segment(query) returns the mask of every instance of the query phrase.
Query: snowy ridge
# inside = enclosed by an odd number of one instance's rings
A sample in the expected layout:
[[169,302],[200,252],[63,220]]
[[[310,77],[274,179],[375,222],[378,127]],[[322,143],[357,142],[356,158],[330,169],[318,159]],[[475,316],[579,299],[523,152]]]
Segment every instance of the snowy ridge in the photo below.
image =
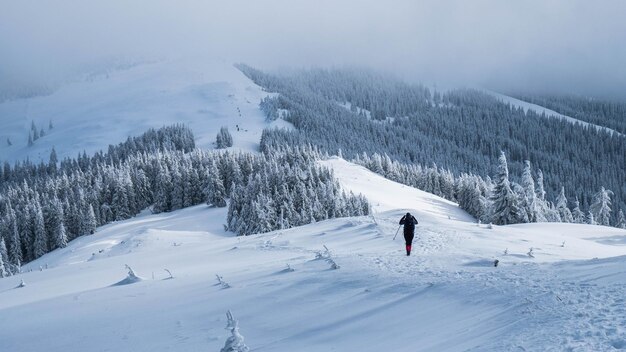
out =
[[[386,180],[358,166],[336,158],[321,163],[332,168],[345,189],[364,193],[374,205],[374,216],[336,219],[287,230],[239,238],[224,232],[225,210],[198,206],[167,214],[147,215],[104,226],[95,235],[83,237],[23,267],[28,273],[0,280],[0,339],[7,351],[66,350],[165,351],[220,350],[229,335],[225,313],[231,309],[248,346],[255,351],[386,351],[510,351],[581,350],[608,351],[626,347],[626,325],[623,293],[626,288],[626,231],[602,226],[559,224],[529,224],[488,228],[477,224],[453,203],[424,192]],[[416,215],[419,221],[413,256],[405,257],[401,234],[392,242],[399,219],[407,210]],[[144,280],[124,286],[111,286],[127,276],[126,263]],[[340,269],[332,270],[326,260],[316,258],[326,245]],[[526,255],[530,246],[535,248],[534,259]],[[27,286],[15,289],[23,278]],[[217,283],[216,273],[228,286]],[[501,265],[493,267],[495,257]]]
[[[267,123],[257,104],[267,94],[228,62],[178,60],[140,64],[66,84],[50,95],[7,101],[0,104],[0,161],[12,162],[28,158],[33,162],[47,161],[53,146],[60,158],[73,157],[84,150],[90,154],[124,141],[127,137],[140,135],[150,128],[157,128],[178,123],[187,125],[194,131],[197,147],[212,148],[217,133],[222,126],[227,126],[233,137],[235,150],[257,151],[262,130],[269,126],[290,127],[283,119],[272,124]],[[46,135],[35,141],[32,147],[27,146],[28,137],[33,121],[38,130],[44,128]],[[11,147],[7,143],[7,138],[12,142]],[[50,120],[54,128],[49,129]]]
[[514,107],[521,108],[526,112],[530,110],[540,115],[545,114],[546,117],[558,118],[573,124],[579,124],[586,127],[594,127],[598,130],[606,131],[615,135],[624,137],[625,135],[610,128],[582,121],[559,113],[536,104],[530,103],[508,96],[488,90],[482,90],[487,94],[491,95],[506,104],[509,104]]

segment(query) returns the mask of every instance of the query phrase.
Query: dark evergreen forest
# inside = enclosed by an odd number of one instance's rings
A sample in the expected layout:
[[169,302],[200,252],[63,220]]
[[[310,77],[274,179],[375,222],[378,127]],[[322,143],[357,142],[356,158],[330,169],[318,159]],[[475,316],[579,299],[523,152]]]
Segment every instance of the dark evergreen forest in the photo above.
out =
[[[497,174],[501,150],[506,153],[512,180],[520,183],[526,160],[533,164],[533,177],[538,178],[538,170],[542,170],[547,198],[556,199],[563,187],[570,208],[574,208],[576,198],[586,213],[603,187],[613,192],[613,209],[626,210],[626,138],[552,118],[511,106],[477,90],[463,89],[444,92],[432,92],[424,86],[409,84],[393,78],[364,70],[342,69],[319,69],[298,71],[287,74],[269,74],[245,65],[237,65],[242,72],[270,92],[280,93],[277,97],[268,98],[260,105],[269,118],[276,118],[279,111],[287,111],[284,118],[295,125],[297,131],[274,131],[266,133],[264,144],[268,149],[284,142],[290,145],[313,145],[330,154],[342,153],[347,159],[354,159],[361,153],[387,155],[394,161],[425,167],[443,168],[458,176],[464,173],[487,177]],[[617,223],[618,210],[611,213],[611,224]]]

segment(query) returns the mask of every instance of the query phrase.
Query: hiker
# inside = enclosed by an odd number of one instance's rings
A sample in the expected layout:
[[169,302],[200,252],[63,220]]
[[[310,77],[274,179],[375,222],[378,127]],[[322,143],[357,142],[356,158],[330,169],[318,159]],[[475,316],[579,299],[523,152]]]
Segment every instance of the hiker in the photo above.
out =
[[406,244],[406,250],[407,256],[410,256],[411,249],[414,236],[415,225],[418,224],[417,219],[408,212],[401,219],[399,223],[400,225],[404,225],[404,236]]

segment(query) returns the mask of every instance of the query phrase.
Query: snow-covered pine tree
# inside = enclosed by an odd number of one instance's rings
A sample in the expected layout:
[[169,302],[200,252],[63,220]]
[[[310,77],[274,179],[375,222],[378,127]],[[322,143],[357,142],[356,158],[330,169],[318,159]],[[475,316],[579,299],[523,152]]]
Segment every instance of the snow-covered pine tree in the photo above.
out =
[[205,193],[207,197],[207,204],[212,205],[216,207],[224,207],[227,205],[226,200],[226,194],[224,186],[218,170],[216,164],[212,163],[208,170],[208,183],[205,189]]
[[542,211],[542,208],[535,189],[535,183],[532,174],[531,166],[529,160],[525,160],[521,180],[521,187],[523,188],[522,201],[522,206],[527,215],[529,222],[541,222],[545,221],[545,217]]
[[238,321],[234,318],[230,310],[226,313],[228,321],[226,328],[232,334],[228,338],[220,352],[248,352],[249,349],[244,342],[244,338],[239,331]]
[[558,212],[560,216],[561,222],[570,223],[574,221],[573,218],[572,214],[567,205],[567,199],[565,196],[564,191],[564,187],[562,187],[559,196],[557,197],[556,204],[556,209]]
[[578,199],[577,197],[574,203],[574,208],[572,211],[572,217],[574,222],[577,223],[582,224],[586,222],[585,220],[585,216],[581,209],[580,208],[580,204]]
[[590,210],[587,215],[587,218],[586,223],[592,225],[597,225],[597,223],[591,210]]
[[8,257],[8,253],[4,238],[0,237],[0,278],[3,278],[8,276],[12,274]]
[[96,230],[97,225],[95,213],[92,205],[90,203],[87,207],[87,209],[82,212],[81,221],[81,226],[82,234],[94,234]]
[[171,196],[171,210],[183,209],[184,199],[183,180],[181,172],[178,170],[178,166],[173,166],[171,172],[172,187]]
[[33,247],[33,251],[34,259],[38,258],[42,256],[48,252],[48,248],[47,244],[48,242],[46,234],[44,219],[41,207],[36,201],[32,214],[33,218],[32,229],[34,237]]
[[216,147],[219,149],[230,147],[233,145],[233,140],[232,136],[229,132],[227,127],[223,126],[220,130],[216,138]]
[[618,213],[617,219],[615,227],[623,229],[626,229],[626,218],[624,214],[623,210],[620,209]]
[[611,200],[610,198],[613,193],[611,190],[608,190],[603,187],[602,186],[600,191],[594,195],[593,202],[590,207],[590,212],[593,216],[594,219],[597,224],[602,225],[609,226],[611,209]]
[[521,222],[523,219],[522,209],[520,209],[518,196],[513,191],[510,184],[507,162],[504,152],[501,152],[496,178],[497,178],[495,187],[491,198],[493,202],[492,222],[499,225],[513,224]]

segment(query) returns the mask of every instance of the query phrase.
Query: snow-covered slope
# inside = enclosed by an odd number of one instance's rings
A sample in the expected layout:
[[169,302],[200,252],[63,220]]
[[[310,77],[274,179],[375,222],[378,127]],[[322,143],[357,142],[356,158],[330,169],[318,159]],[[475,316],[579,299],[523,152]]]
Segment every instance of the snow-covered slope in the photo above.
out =
[[625,135],[610,128],[582,121],[559,113],[536,104],[530,103],[508,96],[488,90],[482,90],[487,94],[491,95],[501,101],[514,107],[521,108],[525,111],[531,110],[540,115],[544,114],[547,117],[557,118],[575,124],[580,124],[581,126],[594,127],[598,130],[602,130],[620,136],[624,137]]
[[[0,161],[13,161],[28,158],[35,161],[48,160],[51,149],[55,147],[60,158],[67,156],[74,157],[84,150],[90,153],[106,148],[109,144],[121,143],[129,136],[138,136],[151,127],[157,128],[176,123],[188,124],[193,130],[199,147],[211,148],[219,128],[226,125],[233,136],[235,149],[257,150],[262,129],[268,126],[258,106],[261,99],[267,94],[247,78],[230,63],[212,60],[202,61],[180,60],[148,63],[88,76],[61,87],[51,95],[10,101],[0,104]],[[33,121],[38,129],[45,129],[46,135],[35,142],[32,147],[27,147],[28,135]],[[13,143],[11,147],[6,143],[7,137]],[[49,130],[49,121],[53,123],[53,129]]]
[[[95,235],[84,237],[25,266],[30,272],[0,280],[0,339],[3,351],[181,351],[220,350],[228,335],[225,312],[230,309],[239,321],[242,334],[253,351],[540,351],[553,350],[607,351],[626,348],[626,313],[623,295],[626,288],[626,231],[600,226],[556,224],[533,224],[488,228],[477,224],[455,204],[423,192],[381,178],[363,168],[336,158],[322,163],[333,168],[344,188],[364,193],[374,204],[375,216],[331,220],[288,230],[239,238],[223,231],[225,210],[199,206],[167,214],[149,215],[101,227]],[[402,234],[393,242],[398,220],[408,209],[419,219],[414,256],[404,256]],[[126,277],[126,263],[144,280],[128,285],[114,285]],[[315,257],[327,245],[340,269],[332,270],[326,261]],[[214,275],[220,274],[231,288],[219,286]],[[530,246],[535,248],[535,259],[525,255]],[[496,257],[501,261],[497,268],[491,264]],[[170,279],[165,269],[169,269],[175,278]],[[27,286],[16,288],[22,279]]]

